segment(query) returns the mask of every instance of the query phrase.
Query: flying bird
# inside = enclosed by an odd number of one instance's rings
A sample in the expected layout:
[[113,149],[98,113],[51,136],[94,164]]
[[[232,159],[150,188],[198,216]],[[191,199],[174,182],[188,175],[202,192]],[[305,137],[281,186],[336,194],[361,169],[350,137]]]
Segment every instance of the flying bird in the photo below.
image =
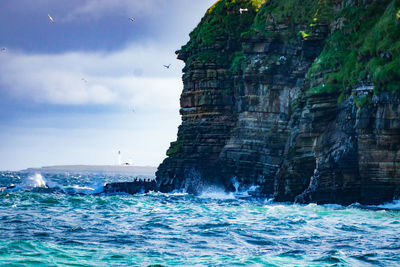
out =
[[248,8],[240,8],[239,11],[241,15],[243,12],[247,12],[248,10]]
[[56,23],[55,22],[51,15],[49,14],[48,15],[49,19],[52,23]]
[[171,64],[167,65],[162,65],[166,68],[169,69],[171,65]]
[[135,22],[136,19],[134,17],[130,17],[132,18],[129,18],[131,22]]
[[4,52],[7,50],[4,46],[2,49],[1,47],[1,51]]
[[81,79],[81,80],[86,83],[88,83],[88,81],[84,78]]

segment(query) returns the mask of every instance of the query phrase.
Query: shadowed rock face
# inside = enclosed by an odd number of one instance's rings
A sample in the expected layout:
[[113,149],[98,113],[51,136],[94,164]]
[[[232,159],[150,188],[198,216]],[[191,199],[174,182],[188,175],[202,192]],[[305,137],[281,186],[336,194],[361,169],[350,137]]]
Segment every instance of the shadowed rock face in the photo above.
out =
[[361,109],[361,113],[357,118],[356,127],[358,142],[359,171],[361,183],[361,202],[378,203],[384,200],[391,200],[392,196],[398,197],[400,192],[400,98],[399,94],[383,94],[375,98],[374,107]]
[[[329,37],[346,26],[346,17],[333,19],[332,12],[340,14],[349,8],[376,9],[375,5],[382,5],[380,13],[392,1],[362,3],[337,0],[329,2],[328,19],[315,22],[309,35],[305,33],[306,25],[288,21],[292,16],[278,16],[277,11],[281,2],[269,1],[257,12],[251,8],[246,21],[239,21],[241,35],[230,27],[216,30],[222,33],[210,44],[202,45],[201,27],[206,27],[210,19],[208,13],[191,36],[191,41],[178,52],[178,57],[186,62],[183,77],[184,88],[181,97],[181,107],[182,123],[179,127],[177,141],[172,143],[166,158],[157,171],[157,186],[160,191],[167,192],[177,189],[184,189],[191,193],[199,193],[207,185],[218,185],[229,191],[236,190],[231,181],[237,181],[244,189],[256,184],[258,195],[273,196],[278,201],[286,201],[348,204],[355,202],[375,204],[398,197],[400,192],[400,97],[399,90],[388,92],[371,91],[376,87],[366,77],[369,87],[362,86],[364,80],[358,80],[359,86],[332,90],[324,89],[333,80],[327,76],[340,70],[327,64],[315,67],[329,52],[329,44],[337,39]],[[230,1],[221,0],[219,13],[209,13],[215,18],[227,16],[235,12],[236,8]],[[322,13],[321,7],[311,0],[306,0],[306,4]],[[262,34],[253,28],[261,24],[267,32]],[[242,0],[239,5],[250,2]],[[385,53],[381,58],[390,58]],[[316,94],[314,88],[320,88]]]
[[[296,144],[289,148],[289,152],[285,156],[285,162],[282,166],[276,178],[275,191],[275,199],[279,201],[287,201],[329,203],[333,202],[347,204],[357,202],[375,204],[385,201],[389,201],[398,196],[400,187],[399,155],[400,147],[400,103],[398,94],[383,93],[378,97],[372,97],[375,101],[371,107],[357,108],[352,96],[339,107],[322,97],[310,98],[304,108],[300,109],[302,113],[300,118],[294,126],[290,142]],[[306,164],[310,167],[304,169]]]

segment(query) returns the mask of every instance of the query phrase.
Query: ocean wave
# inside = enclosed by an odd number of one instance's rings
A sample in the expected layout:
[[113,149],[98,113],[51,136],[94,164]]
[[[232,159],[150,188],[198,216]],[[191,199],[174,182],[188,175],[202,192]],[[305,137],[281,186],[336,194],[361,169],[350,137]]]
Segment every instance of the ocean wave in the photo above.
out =
[[23,191],[35,191],[45,189],[50,192],[59,192],[72,195],[79,194],[87,195],[96,194],[101,194],[104,190],[104,183],[102,180],[98,180],[88,186],[77,185],[63,186],[53,181],[46,179],[43,175],[39,173],[34,174],[30,175],[23,179],[21,183],[17,185],[11,185],[7,187],[2,188],[1,192],[2,191],[6,193],[10,192]]
[[400,210],[400,199],[396,199],[398,200],[395,200],[389,203],[385,203],[380,205],[374,206],[376,207],[384,209],[387,209]]
[[62,189],[65,193],[72,194],[82,194],[86,195],[99,194],[103,192],[104,190],[104,182],[100,180],[97,181],[89,186],[81,186],[77,185],[67,186],[62,187]]
[[17,185],[11,184],[10,186],[3,188],[2,192],[3,191],[6,192],[10,192],[24,190],[31,190],[37,188],[48,188],[46,180],[40,173],[36,173],[34,174],[29,176],[24,179],[21,183]]
[[[40,173],[36,173],[23,177],[18,176],[18,179],[22,181],[16,185],[12,184],[6,187],[0,187],[0,192],[8,193],[18,191],[54,192],[64,193],[70,195],[99,195],[103,194],[105,184],[103,179],[98,179],[88,185],[75,184],[69,185],[61,185],[49,178],[44,176]],[[197,197],[204,199],[229,200],[253,198],[260,189],[259,186],[249,185],[246,186],[233,179],[232,183],[233,183],[235,190],[234,192],[228,192],[221,187],[213,186],[209,186],[203,189],[201,193]],[[343,206],[338,204],[325,204],[321,206],[327,209],[345,209],[349,208],[364,209],[375,209],[400,210],[400,199],[399,199],[379,205],[363,205],[356,203],[347,206]],[[170,193],[150,192],[146,195],[153,195],[178,196],[185,196],[189,194],[183,190],[176,190]],[[282,204],[289,205],[294,203],[276,203],[273,198],[265,198],[264,203],[266,205],[273,205]],[[308,204],[309,207],[314,207],[314,204]],[[15,175],[7,174],[8,178]],[[77,182],[80,177],[74,177]]]
[[[103,176],[93,175],[90,180],[72,179],[68,176],[53,177],[42,174],[47,187],[57,187],[59,183],[63,189],[69,186],[74,193],[63,195],[60,190],[51,191],[40,187],[31,190],[0,195],[0,262],[4,265],[73,265],[77,262],[92,266],[122,266],[136,264],[142,266],[157,264],[168,266],[270,266],[329,266],[333,265],[358,266],[372,265],[397,266],[399,262],[400,211],[387,212],[361,205],[342,206],[333,204],[322,205],[312,204],[272,203],[267,200],[256,201],[252,198],[237,198],[244,187],[230,193],[220,188],[210,187],[200,196],[194,196],[181,191],[166,194],[155,192],[139,195],[92,195],[96,188],[101,192]],[[396,202],[381,207],[395,207]],[[44,186],[38,178],[36,186]],[[24,184],[25,175],[18,184]]]
[[201,198],[217,199],[220,200],[234,199],[236,198],[233,192],[226,192],[223,188],[212,186],[205,188],[199,195],[198,197]]

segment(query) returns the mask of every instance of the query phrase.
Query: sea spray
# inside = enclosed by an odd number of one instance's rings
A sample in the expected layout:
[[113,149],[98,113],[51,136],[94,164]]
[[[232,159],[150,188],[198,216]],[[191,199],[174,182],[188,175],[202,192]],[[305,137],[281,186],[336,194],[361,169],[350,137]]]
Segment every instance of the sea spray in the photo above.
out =
[[26,177],[20,184],[14,185],[12,184],[4,188],[0,191],[9,192],[13,192],[22,190],[27,191],[46,189],[48,193],[55,192],[73,195],[80,194],[84,195],[99,194],[104,191],[104,183],[102,179],[98,179],[89,185],[69,185],[63,186],[56,182],[45,178],[42,174],[38,173],[34,173]]
[[[22,190],[32,190],[36,188],[48,188],[46,181],[46,180],[40,173],[37,173],[30,175],[23,180],[22,181],[22,182],[16,185],[12,184],[12,183],[5,187],[1,187],[1,191],[6,192],[10,192]],[[14,178],[14,176],[10,174],[10,178]]]
[[392,202],[386,203],[379,205],[376,206],[376,207],[384,209],[387,209],[400,210],[400,199],[397,199]]
[[210,187],[203,188],[202,192],[199,195],[200,198],[221,199],[219,200],[234,199],[235,199],[235,196],[233,192],[227,192],[222,188],[215,186],[208,186]]
[[65,193],[73,195],[78,194],[88,195],[95,194],[99,194],[103,192],[104,190],[104,183],[102,180],[98,180],[88,186],[82,186],[78,185],[66,186],[62,187],[62,191],[66,192]]
[[35,174],[29,176],[18,186],[21,187],[23,189],[44,188],[46,188],[47,187],[45,178],[39,173],[35,173]]

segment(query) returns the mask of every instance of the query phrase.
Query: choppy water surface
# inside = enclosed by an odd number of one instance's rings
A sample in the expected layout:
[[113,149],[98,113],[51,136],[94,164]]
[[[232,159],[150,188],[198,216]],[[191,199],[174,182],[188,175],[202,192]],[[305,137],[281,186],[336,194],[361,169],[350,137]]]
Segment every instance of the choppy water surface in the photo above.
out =
[[[215,192],[198,197],[185,194],[163,194],[155,193],[143,195],[75,195],[58,191],[51,193],[35,188],[35,178],[26,174],[14,173],[0,173],[0,186],[6,186],[12,183],[30,185],[22,190],[0,192],[0,265],[21,266],[39,265],[44,266],[108,266],[112,265],[135,266],[161,265],[212,266],[242,265],[277,266],[392,266],[400,264],[400,212],[396,210],[378,210],[361,208],[357,205],[346,207],[335,205],[314,205],[272,204],[265,200],[241,199]],[[52,183],[62,187],[70,186],[78,190],[92,184],[98,184],[99,179],[104,181],[121,180],[121,177],[77,176],[62,174],[43,178],[47,184]],[[400,206],[395,203],[389,207],[396,208]]]

